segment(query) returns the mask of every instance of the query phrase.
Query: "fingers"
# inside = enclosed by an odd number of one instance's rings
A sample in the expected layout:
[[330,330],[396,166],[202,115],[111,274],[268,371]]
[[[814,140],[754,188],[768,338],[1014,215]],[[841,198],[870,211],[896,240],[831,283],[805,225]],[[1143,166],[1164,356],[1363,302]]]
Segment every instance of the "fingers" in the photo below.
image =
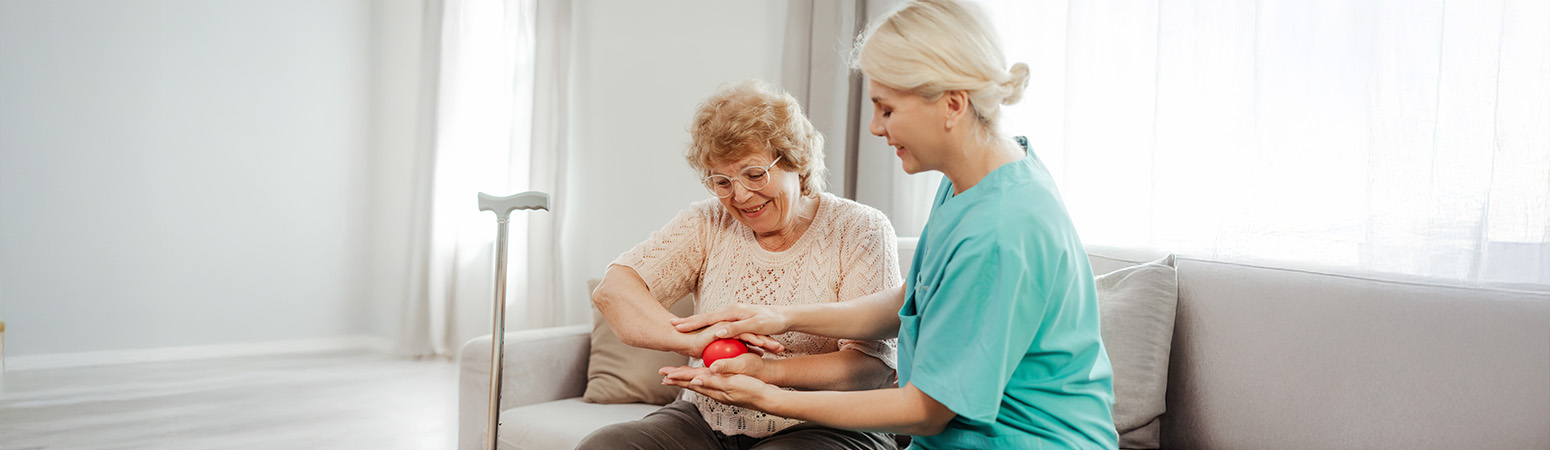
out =
[[659,374],[664,376],[663,384],[671,384],[672,381],[688,382],[700,375],[708,375],[712,373],[710,369],[689,367],[664,367],[659,370]]
[[[678,332],[691,332],[703,327],[704,320],[701,315],[694,315],[687,318],[674,318],[669,321],[675,328]],[[694,324],[702,324],[697,327]]]
[[676,386],[682,388],[688,389],[692,389],[697,386],[690,385],[692,378],[690,379],[664,378],[662,382],[663,385],[669,385]]
[[710,373],[719,374],[751,374],[754,364],[762,361],[760,356],[750,353],[746,353],[732,358],[725,358],[717,361],[708,368]]
[[708,397],[724,403],[729,399],[726,390],[722,390],[728,386],[722,379],[727,377],[713,374],[707,372],[688,377],[676,377],[664,378],[662,384],[693,390]]
[[781,343],[768,336],[749,333],[742,333],[737,335],[737,339],[743,341],[751,346],[770,353],[780,353],[784,351],[784,347]]
[[688,382],[675,382],[670,384],[686,389],[691,390],[719,402],[725,403],[729,398],[725,392],[709,389],[701,385],[696,384],[692,384]]
[[726,375],[704,374],[687,381],[681,380],[664,380],[664,384],[670,384],[694,391],[722,403],[732,405],[762,410],[759,406],[765,397],[762,393],[772,388],[770,385],[756,379],[742,375]]
[[690,383],[690,385],[699,387],[708,391],[720,392],[724,396],[731,393],[734,387],[732,383],[733,378],[740,375],[725,375],[705,374],[707,375],[696,376]]
[[739,336],[747,334],[760,334],[757,326],[754,322],[754,320],[742,320],[728,321],[716,328],[715,335],[722,338],[733,336]]
[[708,313],[698,314],[685,318],[675,318],[670,321],[679,332],[691,332],[719,322],[738,320],[745,318],[731,309],[724,309],[724,310]]
[[[667,385],[673,385],[684,388],[694,389],[704,394],[710,395],[704,390],[720,390],[706,387],[707,380],[719,380],[727,375],[718,375],[707,371],[700,373],[676,372],[672,375],[664,377],[662,384]],[[720,387],[721,381],[710,381]]]
[[679,372],[685,370],[692,369],[692,367],[684,366],[667,366],[659,369],[659,374],[664,376],[669,375],[672,373]]

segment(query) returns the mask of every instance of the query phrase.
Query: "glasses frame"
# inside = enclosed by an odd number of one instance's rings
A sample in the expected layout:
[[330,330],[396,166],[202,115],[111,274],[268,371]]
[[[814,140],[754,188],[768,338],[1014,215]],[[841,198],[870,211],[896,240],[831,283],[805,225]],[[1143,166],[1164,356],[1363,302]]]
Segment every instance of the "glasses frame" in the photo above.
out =
[[745,179],[743,175],[750,169],[757,168],[761,168],[767,176],[772,172],[776,165],[784,156],[779,156],[768,165],[760,166],[748,166],[744,168],[735,176],[730,176],[718,174],[714,174],[708,175],[702,178],[702,185],[714,196],[718,198],[727,198],[733,195],[735,191],[730,189],[726,195],[719,194],[711,183],[712,179],[718,177],[726,178],[734,182],[738,185],[749,191],[760,191],[768,186],[769,182],[768,177],[764,181],[764,185],[756,189],[750,187],[744,183]]

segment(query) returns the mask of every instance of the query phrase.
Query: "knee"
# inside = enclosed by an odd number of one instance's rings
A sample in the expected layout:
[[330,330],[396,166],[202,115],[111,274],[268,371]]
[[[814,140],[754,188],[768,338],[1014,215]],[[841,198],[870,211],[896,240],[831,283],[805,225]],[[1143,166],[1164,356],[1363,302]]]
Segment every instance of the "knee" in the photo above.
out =
[[633,443],[638,442],[643,433],[635,427],[630,426],[630,422],[612,424],[599,429],[588,435],[577,445],[576,449],[598,449],[602,450],[619,449],[630,449],[639,447]]
[[878,433],[828,428],[824,427],[797,425],[803,429],[789,431],[767,438],[753,447],[759,450],[804,450],[818,448],[857,450],[895,450],[899,448],[891,435]]

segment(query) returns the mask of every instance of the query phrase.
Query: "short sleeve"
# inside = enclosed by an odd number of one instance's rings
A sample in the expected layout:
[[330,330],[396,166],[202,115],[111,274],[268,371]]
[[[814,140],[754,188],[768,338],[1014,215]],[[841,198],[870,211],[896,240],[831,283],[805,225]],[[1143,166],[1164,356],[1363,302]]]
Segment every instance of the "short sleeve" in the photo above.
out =
[[[838,294],[841,301],[847,301],[899,286],[902,282],[898,262],[896,233],[885,216],[874,210],[867,210],[861,219],[854,222],[856,229],[851,231],[855,239],[848,244],[842,257],[842,272]],[[862,340],[840,339],[838,343],[840,349],[852,349],[881,360],[890,368],[897,368],[897,339],[889,339],[872,341]]]
[[966,240],[946,263],[943,274],[933,289],[932,300],[919,312],[920,322],[909,382],[965,419],[981,423],[995,422],[1005,390],[1020,362],[1026,355],[1042,324],[1045,298],[1033,292],[1039,288],[1024,254],[1015,247],[996,245],[994,239]]
[[682,211],[671,221],[648,238],[614,260],[611,264],[632,268],[641,276],[656,299],[666,306],[692,292],[697,285],[705,264],[707,243],[710,235],[711,220],[703,207],[693,207]]

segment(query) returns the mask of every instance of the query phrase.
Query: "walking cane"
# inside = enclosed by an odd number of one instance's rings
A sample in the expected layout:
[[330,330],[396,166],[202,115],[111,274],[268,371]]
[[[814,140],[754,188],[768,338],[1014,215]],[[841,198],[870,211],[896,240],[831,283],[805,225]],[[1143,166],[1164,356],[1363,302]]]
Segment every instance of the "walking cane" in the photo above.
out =
[[485,448],[495,450],[497,445],[499,402],[501,392],[505,305],[508,230],[509,213],[517,209],[532,210],[536,209],[549,210],[550,198],[546,192],[529,191],[505,197],[496,197],[480,192],[478,196],[479,210],[484,211],[491,211],[496,214],[498,222],[498,232],[496,246],[496,263],[494,309],[492,331],[491,373],[488,416],[485,438]]

